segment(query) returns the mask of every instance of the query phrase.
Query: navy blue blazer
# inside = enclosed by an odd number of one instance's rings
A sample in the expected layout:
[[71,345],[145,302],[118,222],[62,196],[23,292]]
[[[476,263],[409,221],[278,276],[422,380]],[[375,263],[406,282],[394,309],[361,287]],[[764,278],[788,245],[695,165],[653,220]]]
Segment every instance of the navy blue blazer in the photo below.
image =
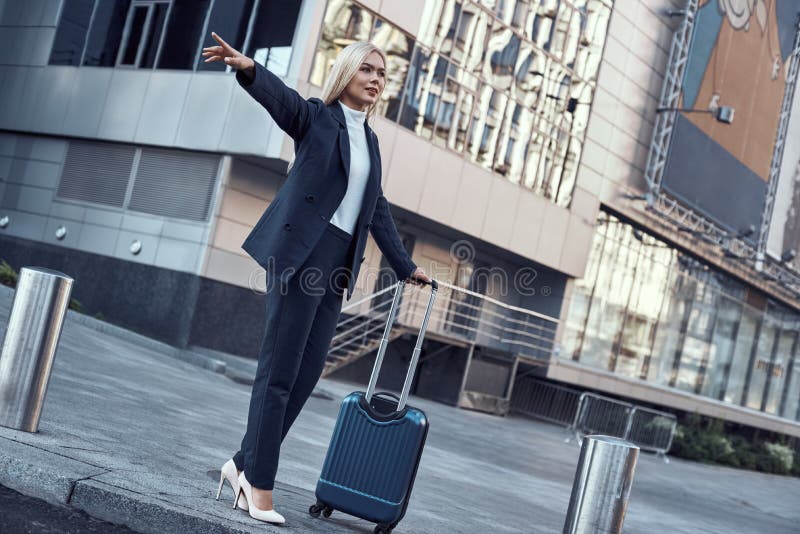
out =
[[[272,276],[278,275],[282,283],[288,282],[310,254],[346,193],[350,163],[350,147],[346,120],[338,102],[327,106],[318,98],[305,99],[262,65],[255,64],[255,77],[250,80],[240,71],[236,76],[238,83],[267,110],[278,126],[294,140],[296,158],[287,178],[241,247]],[[409,278],[417,267],[403,246],[381,188],[381,162],[377,137],[365,121],[366,138],[369,148],[371,165],[361,209],[354,231],[355,246],[348,266],[352,274],[348,282],[347,299],[351,298],[361,265],[369,231],[399,279]]]

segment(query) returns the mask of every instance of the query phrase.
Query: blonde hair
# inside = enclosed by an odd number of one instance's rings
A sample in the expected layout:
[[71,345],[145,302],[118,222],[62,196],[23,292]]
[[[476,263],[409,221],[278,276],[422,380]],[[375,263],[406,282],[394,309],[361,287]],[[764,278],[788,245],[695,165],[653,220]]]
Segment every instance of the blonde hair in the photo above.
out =
[[[372,43],[363,41],[357,41],[347,46],[337,55],[330,72],[323,85],[321,98],[327,106],[339,98],[344,90],[358,71],[367,56],[373,52],[377,52],[386,66],[386,58],[384,52],[378,47]],[[370,105],[367,110],[367,118],[371,116],[374,111],[375,105]]]
[[[386,58],[384,52],[377,46],[369,42],[357,41],[345,47],[337,56],[323,85],[321,98],[327,106],[339,98],[344,90],[358,71],[361,65],[369,54],[377,51],[386,66]],[[297,154],[293,154],[287,166],[287,172],[292,169]],[[367,119],[369,119],[374,111],[374,104],[367,107]]]

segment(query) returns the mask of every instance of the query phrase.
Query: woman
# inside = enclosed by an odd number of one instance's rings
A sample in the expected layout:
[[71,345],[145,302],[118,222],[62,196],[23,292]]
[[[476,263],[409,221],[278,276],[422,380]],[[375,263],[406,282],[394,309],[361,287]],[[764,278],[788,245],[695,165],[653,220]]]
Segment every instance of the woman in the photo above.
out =
[[305,99],[262,66],[232,48],[215,33],[211,35],[220,45],[202,49],[205,62],[222,61],[236,70],[237,82],[267,110],[278,126],[295,141],[295,157],[287,179],[242,246],[267,271],[266,328],[251,398],[247,427],[240,451],[223,466],[218,495],[226,478],[234,488],[235,505],[248,511],[254,519],[281,524],[286,520],[273,509],[272,493],[281,442],[319,379],[340,311],[344,292],[351,297],[369,230],[398,277],[417,284],[431,281],[409,257],[399,237],[380,184],[381,166],[377,138],[366,122],[385,87],[385,59],[383,52],[370,43],[356,42],[340,52],[323,87],[322,98]]

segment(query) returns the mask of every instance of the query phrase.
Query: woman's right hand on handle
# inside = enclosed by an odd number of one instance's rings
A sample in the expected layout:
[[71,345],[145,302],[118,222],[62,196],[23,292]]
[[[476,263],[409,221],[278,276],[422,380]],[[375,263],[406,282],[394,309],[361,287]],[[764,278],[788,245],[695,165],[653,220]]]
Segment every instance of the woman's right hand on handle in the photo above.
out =
[[253,77],[255,64],[253,60],[236,50],[232,47],[214,32],[210,35],[220,45],[203,48],[202,54],[205,58],[204,63],[212,63],[217,61],[221,61],[235,69],[243,71],[249,78]]

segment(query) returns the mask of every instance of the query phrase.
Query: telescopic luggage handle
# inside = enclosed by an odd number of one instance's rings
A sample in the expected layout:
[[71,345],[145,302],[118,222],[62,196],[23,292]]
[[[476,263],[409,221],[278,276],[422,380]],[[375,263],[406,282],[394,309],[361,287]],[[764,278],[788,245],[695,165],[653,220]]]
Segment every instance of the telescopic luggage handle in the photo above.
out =
[[[415,372],[433,304],[438,290],[438,283],[434,280],[427,282],[420,280],[418,281],[431,286],[431,293],[409,366],[397,407],[397,411],[402,410],[405,406]],[[365,398],[366,402],[370,403],[376,386],[392,326],[395,319],[399,301],[405,286],[405,280],[399,280],[396,286],[392,303],[389,311],[389,315],[380,344],[366,393]]]

